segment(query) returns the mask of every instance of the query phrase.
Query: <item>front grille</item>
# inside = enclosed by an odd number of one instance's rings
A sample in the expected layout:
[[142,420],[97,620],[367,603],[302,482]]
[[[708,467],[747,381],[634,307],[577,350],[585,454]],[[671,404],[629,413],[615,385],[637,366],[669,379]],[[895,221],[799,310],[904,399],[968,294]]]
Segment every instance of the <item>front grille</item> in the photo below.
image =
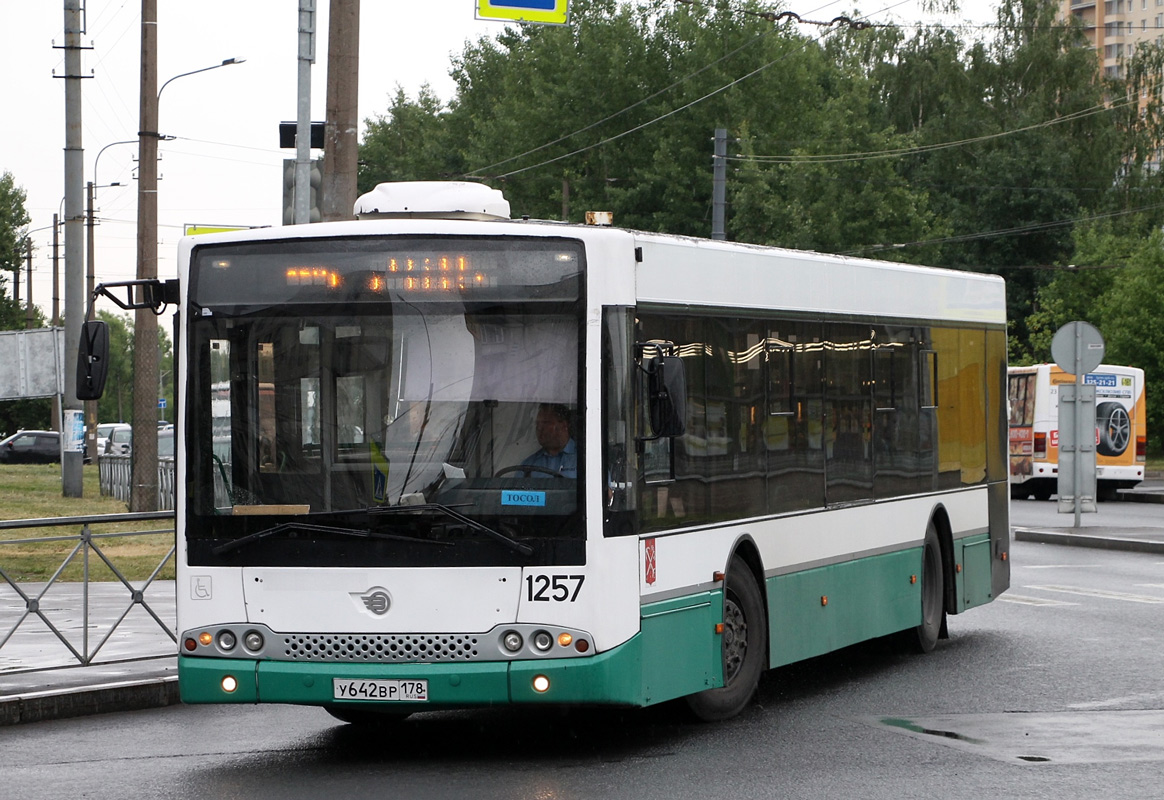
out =
[[284,656],[293,661],[339,662],[441,662],[474,660],[478,658],[478,637],[471,635],[388,635],[360,634],[348,635],[303,634],[283,636]]

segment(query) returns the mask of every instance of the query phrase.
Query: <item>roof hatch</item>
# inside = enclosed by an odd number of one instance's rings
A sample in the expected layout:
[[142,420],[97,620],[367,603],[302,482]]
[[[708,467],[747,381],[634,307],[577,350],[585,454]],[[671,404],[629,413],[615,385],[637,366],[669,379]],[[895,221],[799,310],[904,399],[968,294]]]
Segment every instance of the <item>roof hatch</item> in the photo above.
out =
[[359,219],[374,219],[409,218],[486,220],[510,218],[510,206],[501,191],[480,184],[468,182],[438,182],[414,181],[382,183],[356,200],[354,211]]

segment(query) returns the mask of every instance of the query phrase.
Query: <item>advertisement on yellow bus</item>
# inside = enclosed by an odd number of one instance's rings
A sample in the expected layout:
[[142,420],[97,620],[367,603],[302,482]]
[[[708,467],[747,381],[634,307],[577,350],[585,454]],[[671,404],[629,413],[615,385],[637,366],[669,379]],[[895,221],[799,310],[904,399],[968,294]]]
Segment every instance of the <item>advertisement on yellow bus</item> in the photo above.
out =
[[[1059,386],[1076,382],[1074,376],[1051,363],[1024,367],[1009,367],[1008,372],[1010,479],[1012,498],[1046,500],[1057,492],[1059,444],[1058,413]],[[1117,500],[1119,490],[1133,487],[1143,480],[1146,454],[1146,429],[1144,371],[1135,367],[1101,364],[1096,370],[1084,376],[1083,383],[1095,387],[1096,432],[1095,437],[1097,492],[1100,500]]]

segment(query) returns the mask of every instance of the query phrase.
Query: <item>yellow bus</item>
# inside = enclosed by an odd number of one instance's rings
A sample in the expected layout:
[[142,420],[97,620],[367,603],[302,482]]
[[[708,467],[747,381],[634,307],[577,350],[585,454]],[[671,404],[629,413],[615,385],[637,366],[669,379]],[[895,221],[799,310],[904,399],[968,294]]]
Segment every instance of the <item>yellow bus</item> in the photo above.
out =
[[[1058,420],[1058,386],[1075,383],[1075,376],[1052,364],[1008,368],[1010,480],[1012,498],[1046,500],[1057,492],[1059,439]],[[1146,455],[1146,429],[1144,371],[1135,367],[1101,364],[1096,370],[1084,376],[1084,383],[1096,387],[1096,458],[1097,498],[1103,500],[1117,500],[1119,490],[1133,487],[1143,480]]]

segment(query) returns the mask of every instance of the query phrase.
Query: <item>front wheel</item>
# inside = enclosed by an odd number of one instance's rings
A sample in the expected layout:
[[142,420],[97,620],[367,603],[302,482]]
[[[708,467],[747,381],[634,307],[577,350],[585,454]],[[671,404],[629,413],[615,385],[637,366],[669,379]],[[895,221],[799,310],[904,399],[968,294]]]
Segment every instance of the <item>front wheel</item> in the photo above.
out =
[[732,558],[724,584],[724,631],[722,635],[723,687],[706,690],[686,698],[687,704],[696,717],[705,721],[718,721],[735,716],[747,706],[755,692],[766,661],[768,630],[763,598],[753,573],[741,557]]

